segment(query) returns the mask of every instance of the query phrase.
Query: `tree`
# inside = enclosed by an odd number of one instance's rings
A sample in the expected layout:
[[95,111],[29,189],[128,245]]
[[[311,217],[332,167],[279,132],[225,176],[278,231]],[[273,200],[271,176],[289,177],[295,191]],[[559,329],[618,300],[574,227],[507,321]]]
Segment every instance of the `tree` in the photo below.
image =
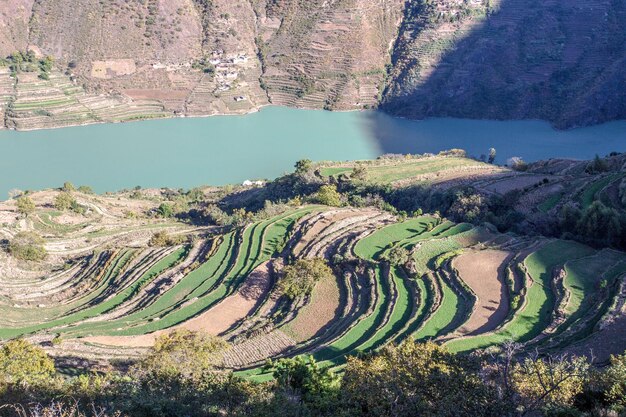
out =
[[20,196],[16,201],[18,212],[23,215],[27,215],[30,214],[35,211],[36,206],[31,198],[27,196]]
[[353,170],[351,174],[351,177],[353,180],[364,181],[367,179],[367,169],[365,165],[363,164],[358,164]]
[[619,212],[613,208],[607,207],[599,201],[595,201],[584,211],[577,224],[576,229],[586,242],[597,244],[608,245],[612,246],[618,244],[621,238],[622,229],[621,225]]
[[157,211],[157,215],[160,217],[165,218],[169,218],[173,216],[174,214],[174,210],[171,204],[167,203],[163,203],[158,207]]
[[522,415],[528,415],[538,410],[558,409],[572,405],[576,396],[582,393],[588,374],[589,365],[584,358],[567,359],[563,357],[549,357],[545,359],[540,359],[535,355],[515,364],[510,369],[510,385],[519,397],[518,401],[524,411]]
[[322,279],[333,277],[333,272],[324,259],[318,258],[313,259],[298,259],[295,263],[284,268],[283,275],[278,284],[280,292],[292,300],[301,297],[308,296],[313,290],[317,282]]
[[62,191],[68,192],[72,192],[77,190],[76,189],[72,182],[66,182],[63,184]]
[[609,405],[612,410],[618,413],[622,413],[626,412],[626,353],[618,356],[611,356],[610,361],[610,365],[605,372],[601,374],[600,378],[604,393],[605,400]]
[[296,162],[295,167],[296,171],[295,172],[297,175],[302,176],[310,172],[312,168],[313,164],[311,160],[307,159],[303,159]]
[[487,210],[487,204],[484,197],[480,194],[476,193],[466,193],[460,192],[455,195],[455,200],[449,210],[449,214],[457,221],[463,221],[475,223],[481,220]]
[[596,154],[594,160],[588,164],[585,170],[586,173],[591,174],[597,174],[609,171],[609,167],[606,161],[605,160],[600,158],[598,154]]
[[78,188],[79,193],[80,192],[86,194],[93,194],[94,192],[92,188],[89,186],[83,185]]
[[528,170],[528,164],[520,157],[512,157],[507,160],[507,164],[512,170],[523,172]]
[[44,241],[40,236],[33,232],[21,232],[16,234],[9,244],[9,251],[11,255],[17,259],[29,261],[40,261],[46,258],[47,252],[44,246]]
[[507,405],[498,401],[496,394],[480,379],[478,362],[468,357],[458,356],[448,352],[445,348],[431,342],[423,344],[408,340],[397,346],[387,346],[378,354],[362,358],[350,357],[346,366],[342,389],[348,406],[353,409],[356,416],[391,416],[497,416],[506,415]]
[[306,400],[313,396],[322,394],[338,387],[338,378],[332,373],[328,367],[320,367],[319,365],[311,355],[301,355],[294,358],[281,359],[274,362],[271,361],[265,368],[273,371],[273,375],[280,387],[289,391],[289,394],[301,396]]
[[16,386],[21,388],[44,383],[52,378],[56,372],[53,360],[39,347],[33,345],[22,339],[18,339],[7,342],[0,349],[0,385]]
[[54,207],[58,210],[63,211],[71,209],[76,206],[77,206],[77,202],[70,192],[65,191],[60,193],[55,197],[54,202]]
[[341,194],[337,191],[337,187],[334,185],[322,185],[316,194],[315,199],[317,202],[324,205],[337,207],[342,205],[341,198]]
[[405,265],[409,262],[410,258],[410,252],[405,248],[401,246],[396,246],[392,247],[386,255],[385,253],[385,258],[391,265],[396,266],[400,266]]
[[176,246],[184,243],[185,238],[181,235],[171,236],[164,231],[159,231],[154,233],[148,242],[149,246],[156,247],[161,247]]
[[178,329],[163,335],[156,339],[155,343],[145,358],[139,362],[134,370],[136,374],[143,375],[148,374],[158,378],[178,378],[182,377],[194,379],[201,377],[204,372],[211,370],[218,364],[227,345],[222,339],[208,334],[184,329]]
[[496,149],[492,147],[492,148],[489,149],[489,153],[488,162],[489,164],[493,164],[495,161],[497,154]]

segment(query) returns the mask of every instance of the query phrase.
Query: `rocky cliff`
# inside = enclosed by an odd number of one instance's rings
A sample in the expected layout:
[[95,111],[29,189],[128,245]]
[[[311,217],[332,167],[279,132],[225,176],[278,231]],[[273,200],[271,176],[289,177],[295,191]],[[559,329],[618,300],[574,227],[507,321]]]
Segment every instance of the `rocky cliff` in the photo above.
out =
[[0,0],[0,55],[7,56],[16,51],[32,50],[38,57],[53,56],[55,67],[46,77],[0,68],[0,99],[7,126],[25,129],[102,121],[120,121],[180,114],[193,115],[248,112],[266,104],[341,110],[381,107],[389,113],[414,118],[437,116],[510,119],[541,118],[564,128],[626,117],[626,4],[621,0],[153,0]]

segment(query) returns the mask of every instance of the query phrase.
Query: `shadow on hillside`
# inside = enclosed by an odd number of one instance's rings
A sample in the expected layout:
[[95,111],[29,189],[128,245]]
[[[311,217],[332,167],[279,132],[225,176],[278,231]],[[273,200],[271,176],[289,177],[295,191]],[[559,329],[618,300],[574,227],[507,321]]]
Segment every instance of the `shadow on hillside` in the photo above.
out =
[[[415,55],[419,53],[410,42],[421,34],[419,29],[411,30],[410,5],[393,54],[393,62],[401,60],[406,70],[395,79],[405,90],[390,87],[385,93],[380,109],[387,114],[414,119],[437,117],[502,120],[523,119],[544,119],[563,127],[565,118],[575,118],[592,123],[612,118],[626,118],[626,107],[619,106],[619,100],[624,101],[624,94],[611,91],[621,79],[615,65],[625,58],[623,47],[626,37],[617,35],[625,29],[621,17],[626,18],[626,6],[611,4],[599,5],[580,0],[557,0],[549,2],[537,0],[502,0],[500,6],[445,52],[435,70],[422,80],[416,79],[420,63],[412,56],[403,55],[403,50],[410,50]],[[437,138],[422,138],[397,122],[376,112],[369,114],[369,129],[384,153],[435,152],[444,148],[437,146]],[[471,132],[457,131],[458,138],[442,137],[445,147],[450,148],[450,142],[465,143],[464,139],[472,141]],[[601,96],[615,97],[616,108],[599,109]],[[425,49],[438,47],[438,40],[433,40]],[[417,149],[415,142],[416,135],[422,141]],[[585,114],[577,114],[583,110],[590,110]],[[490,146],[484,142],[481,149]],[[402,133],[406,139],[398,139]],[[506,128],[501,133],[506,136]]]

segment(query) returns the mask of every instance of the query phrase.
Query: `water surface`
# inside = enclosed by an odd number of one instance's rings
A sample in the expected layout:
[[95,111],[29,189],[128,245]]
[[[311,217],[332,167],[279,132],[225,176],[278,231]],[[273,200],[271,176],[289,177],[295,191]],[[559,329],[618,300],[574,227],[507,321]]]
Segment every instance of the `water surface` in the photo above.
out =
[[291,170],[296,160],[306,158],[317,160],[345,160],[374,158],[385,153],[414,153],[435,152],[451,148],[462,148],[476,156],[487,153],[492,146],[498,150],[498,162],[504,163],[510,156],[520,156],[529,161],[554,157],[591,158],[597,153],[603,155],[613,151],[626,151],[626,120],[592,127],[559,132],[541,121],[484,121],[449,119],[433,119],[418,121],[398,119],[376,112],[357,112],[337,113],[321,111],[268,107],[258,113],[242,116],[223,116],[189,119],[180,118],[118,124],[107,124],[28,132],[0,131],[0,199],[6,198],[10,189],[31,190],[60,186],[66,180],[78,185],[90,185],[97,192],[112,191],[135,186],[189,188],[202,185],[219,185],[242,182],[247,179],[273,178]]

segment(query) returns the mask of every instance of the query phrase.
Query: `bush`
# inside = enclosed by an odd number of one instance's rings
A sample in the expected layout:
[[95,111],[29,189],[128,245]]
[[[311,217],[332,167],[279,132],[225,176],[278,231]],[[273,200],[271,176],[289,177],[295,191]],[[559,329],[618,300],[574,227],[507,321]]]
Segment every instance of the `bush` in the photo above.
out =
[[342,205],[341,198],[341,194],[337,191],[337,187],[334,185],[323,185],[318,191],[315,196],[315,201],[319,203],[324,205],[337,207]]
[[40,236],[33,232],[21,232],[16,234],[9,244],[9,251],[13,257],[21,260],[32,261],[40,261],[45,259],[47,255],[44,245],[44,241]]
[[528,170],[528,164],[520,157],[513,157],[507,160],[507,164],[512,170],[523,172]]
[[593,161],[588,164],[585,170],[586,173],[591,174],[597,174],[609,171],[609,167],[606,161],[602,159],[596,153],[596,155]]
[[333,276],[333,272],[324,259],[318,258],[314,259],[302,259],[298,260],[292,265],[285,267],[283,275],[278,284],[280,292],[284,295],[293,300],[297,298],[310,295],[318,281],[324,278],[329,278]]
[[17,339],[8,342],[0,348],[0,385],[16,386],[22,388],[43,383],[52,378],[56,371],[53,361],[41,348],[21,339]]
[[185,237],[181,235],[171,236],[164,231],[155,232],[148,242],[149,246],[156,247],[164,247],[175,246],[180,245],[184,243],[186,239]]
[[162,203],[158,208],[157,211],[157,215],[160,217],[165,218],[169,218],[173,216],[174,214],[174,210],[171,204],[166,203]]
[[73,207],[77,207],[77,203],[75,199],[70,192],[65,191],[60,193],[55,197],[54,202],[54,206],[57,210],[64,211],[72,209]]
[[20,196],[16,201],[18,212],[21,214],[26,215],[30,214],[35,211],[35,205],[33,201],[30,197],[26,196]]

